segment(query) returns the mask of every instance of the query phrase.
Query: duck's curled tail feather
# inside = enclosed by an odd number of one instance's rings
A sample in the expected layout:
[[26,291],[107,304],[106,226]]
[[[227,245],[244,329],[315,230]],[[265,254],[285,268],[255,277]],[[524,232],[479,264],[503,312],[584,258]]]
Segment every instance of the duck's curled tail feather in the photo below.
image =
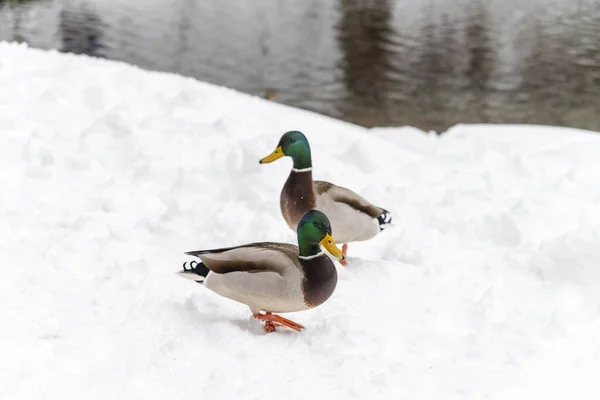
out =
[[183,263],[183,270],[177,273],[181,277],[195,281],[202,284],[210,271],[203,263],[194,260],[187,262]]
[[392,213],[389,211],[382,208],[382,213],[381,215],[377,217],[377,219],[379,223],[380,230],[383,230],[390,227],[392,222]]

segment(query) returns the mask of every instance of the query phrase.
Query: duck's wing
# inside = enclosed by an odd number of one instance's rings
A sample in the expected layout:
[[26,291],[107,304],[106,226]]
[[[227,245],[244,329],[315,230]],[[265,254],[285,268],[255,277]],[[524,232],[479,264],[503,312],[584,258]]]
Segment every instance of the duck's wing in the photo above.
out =
[[298,254],[299,254],[297,246],[284,243],[262,242],[226,248],[192,251],[186,253],[187,255],[196,256],[212,271],[218,274],[225,274],[233,272],[260,273],[258,272],[274,272],[282,276],[291,270],[299,268]]
[[359,195],[352,191],[343,187],[338,186],[325,181],[314,181],[314,185],[317,195],[330,197],[334,201],[346,204],[353,208],[366,214],[373,218],[377,218],[387,211],[374,205]]

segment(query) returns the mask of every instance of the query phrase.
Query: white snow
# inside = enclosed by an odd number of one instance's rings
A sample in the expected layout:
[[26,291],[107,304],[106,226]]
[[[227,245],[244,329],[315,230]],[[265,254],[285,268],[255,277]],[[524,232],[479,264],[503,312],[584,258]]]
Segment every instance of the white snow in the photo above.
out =
[[[124,64],[0,44],[0,355],[0,399],[444,399],[598,399],[600,393],[600,136],[594,133],[550,127],[459,125],[440,137],[410,128],[370,130],[174,75],[147,72]],[[315,177],[347,186],[394,213],[396,227],[367,242],[349,245],[349,268],[339,268],[340,280],[333,298],[314,310],[284,315],[308,327],[301,333],[286,331],[266,335],[245,306],[226,300],[175,274],[186,259],[184,251],[263,240],[295,242],[278,209],[279,192],[292,164],[287,160],[261,167],[257,160],[272,151],[282,133],[291,128],[305,131],[313,148]]]

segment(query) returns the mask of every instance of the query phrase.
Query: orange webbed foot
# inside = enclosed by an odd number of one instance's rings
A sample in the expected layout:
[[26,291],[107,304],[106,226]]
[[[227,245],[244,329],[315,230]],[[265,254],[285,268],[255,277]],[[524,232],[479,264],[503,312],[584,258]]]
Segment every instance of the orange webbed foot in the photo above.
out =
[[346,256],[347,252],[348,246],[347,244],[343,244],[342,249],[342,254],[344,255],[344,259],[340,260],[340,264],[344,266],[347,266]]
[[266,314],[262,314],[258,313],[253,315],[254,318],[265,321],[265,325],[264,328],[267,333],[275,332],[277,326],[283,326],[287,327],[296,331],[300,331],[305,328],[302,325],[278,315],[267,312]]

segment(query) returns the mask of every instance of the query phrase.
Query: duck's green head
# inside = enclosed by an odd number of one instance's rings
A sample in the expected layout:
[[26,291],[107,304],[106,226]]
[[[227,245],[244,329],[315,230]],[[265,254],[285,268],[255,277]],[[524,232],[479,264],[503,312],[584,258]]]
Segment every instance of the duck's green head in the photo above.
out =
[[303,216],[297,226],[297,231],[298,243],[300,251],[300,255],[305,257],[315,255],[319,253],[320,249],[319,245],[323,246],[332,256],[342,260],[345,258],[342,252],[336,245],[332,237],[332,231],[330,222],[323,212],[316,210],[310,210]]
[[303,169],[312,167],[310,147],[308,141],[303,133],[299,131],[289,131],[282,136],[275,150],[270,154],[259,161],[260,164],[270,163],[282,157],[287,156],[292,157],[295,169]]

